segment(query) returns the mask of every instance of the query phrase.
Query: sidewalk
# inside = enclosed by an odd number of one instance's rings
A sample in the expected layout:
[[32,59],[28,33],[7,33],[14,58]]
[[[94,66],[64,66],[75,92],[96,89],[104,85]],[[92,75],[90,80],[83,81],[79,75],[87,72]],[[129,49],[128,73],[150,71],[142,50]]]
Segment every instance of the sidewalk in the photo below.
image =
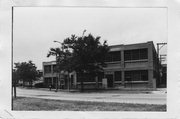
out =
[[[167,89],[165,88],[157,88],[156,90],[148,89],[134,88],[136,89],[129,88],[125,88],[117,89],[111,88],[113,89],[97,89],[99,90],[93,89],[85,89],[84,92],[80,92],[80,89],[58,89],[57,93],[58,92],[62,92],[77,93],[115,93],[130,94],[165,94],[167,93]],[[48,88],[36,88],[32,87],[34,88],[24,87],[25,88],[21,87],[17,87],[19,88],[26,89],[37,90],[46,91],[50,91],[50,89]],[[52,93],[53,91],[56,92],[56,89],[51,89]]]
[[72,91],[68,92],[68,90],[60,90],[57,92],[54,90],[49,91],[47,87],[47,89],[31,89],[17,88],[17,96],[24,97],[30,97],[46,99],[62,100],[77,101],[82,101],[101,102],[109,102],[124,103],[128,103],[147,104],[166,104],[166,94],[158,93],[143,92],[131,91],[109,90],[107,92],[106,90],[104,91],[88,92],[86,91],[82,93],[78,91],[74,92]]

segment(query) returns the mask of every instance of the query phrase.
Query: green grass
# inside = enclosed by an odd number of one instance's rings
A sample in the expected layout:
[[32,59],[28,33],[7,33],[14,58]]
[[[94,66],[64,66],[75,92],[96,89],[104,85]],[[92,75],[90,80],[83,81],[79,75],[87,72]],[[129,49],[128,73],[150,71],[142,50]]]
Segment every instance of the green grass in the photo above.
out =
[[28,111],[26,110],[33,111],[72,111],[166,111],[166,105],[158,105],[140,104],[133,104],[117,103],[113,103],[97,102],[93,102],[75,101],[55,100],[43,99],[33,98],[17,97],[19,98],[13,99],[13,110],[19,110]]

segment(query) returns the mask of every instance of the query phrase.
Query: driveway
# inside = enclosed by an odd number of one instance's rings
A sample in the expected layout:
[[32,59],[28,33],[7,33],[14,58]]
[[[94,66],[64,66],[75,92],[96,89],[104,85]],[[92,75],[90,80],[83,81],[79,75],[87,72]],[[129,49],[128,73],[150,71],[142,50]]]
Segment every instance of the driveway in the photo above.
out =
[[75,93],[69,92],[64,92],[60,91],[56,92],[47,90],[31,89],[17,88],[17,96],[30,97],[48,99],[61,100],[65,100],[82,101],[87,101],[104,102],[108,102],[125,103],[129,103],[146,104],[166,104],[166,94],[164,93],[153,93],[149,94],[137,93],[139,94],[131,93],[127,93],[129,94],[123,93],[111,92],[103,93],[99,92],[91,93],[87,93],[73,92]]

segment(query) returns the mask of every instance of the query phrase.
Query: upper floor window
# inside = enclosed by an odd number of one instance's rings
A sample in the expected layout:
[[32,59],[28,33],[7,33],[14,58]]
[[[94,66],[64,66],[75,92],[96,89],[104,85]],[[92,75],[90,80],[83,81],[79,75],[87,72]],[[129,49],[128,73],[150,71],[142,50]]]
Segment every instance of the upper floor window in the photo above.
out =
[[128,50],[124,51],[124,59],[125,61],[130,60],[135,60],[148,59],[148,49],[146,48],[142,49]]
[[57,65],[53,65],[53,72],[58,72],[58,68]]
[[44,72],[47,73],[51,73],[51,65],[45,65],[44,68]]
[[106,60],[104,61],[108,62],[119,61],[121,61],[121,55],[120,51],[112,51],[114,52],[109,52],[107,58],[106,56]]

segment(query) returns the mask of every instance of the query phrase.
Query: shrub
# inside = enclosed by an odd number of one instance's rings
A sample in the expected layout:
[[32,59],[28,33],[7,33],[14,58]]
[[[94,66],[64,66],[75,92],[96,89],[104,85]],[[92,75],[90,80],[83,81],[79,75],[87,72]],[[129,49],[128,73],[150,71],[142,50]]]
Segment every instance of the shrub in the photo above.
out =
[[45,87],[43,83],[41,82],[42,83],[37,83],[33,86],[36,88],[44,88]]

